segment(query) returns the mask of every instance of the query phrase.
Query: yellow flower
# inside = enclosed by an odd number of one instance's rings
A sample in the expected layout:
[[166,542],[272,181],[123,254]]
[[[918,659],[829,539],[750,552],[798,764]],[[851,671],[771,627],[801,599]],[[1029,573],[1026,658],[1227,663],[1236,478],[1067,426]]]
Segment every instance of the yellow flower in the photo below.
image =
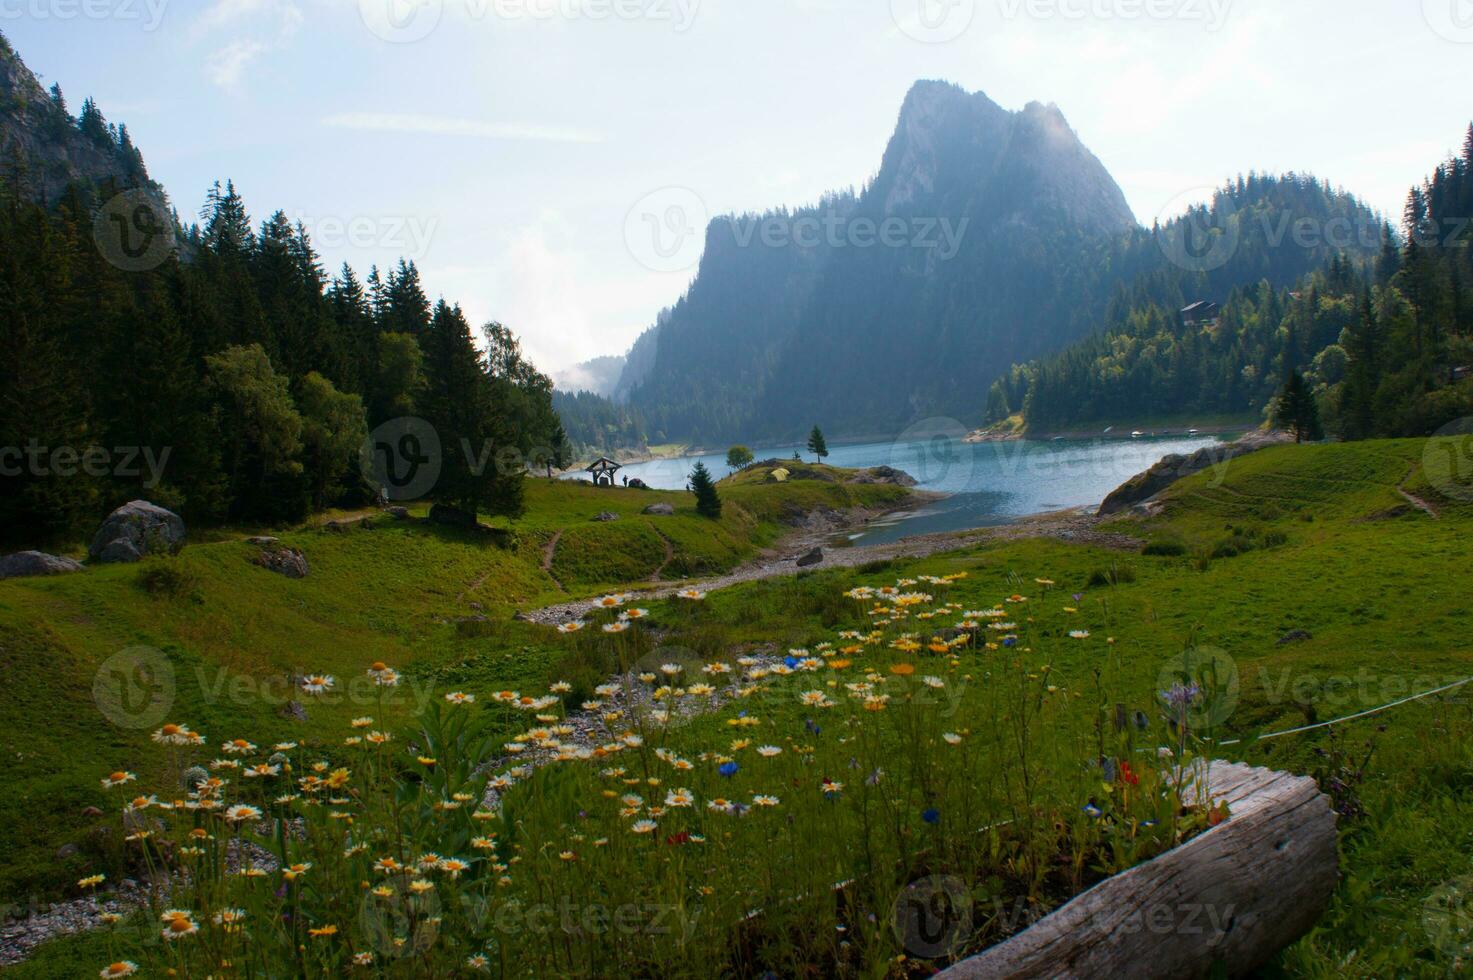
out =
[[112,788],[136,780],[136,775],[130,772],[122,771],[115,771],[100,781],[104,788]]
[[325,926],[309,929],[309,935],[313,938],[321,938],[330,937],[336,935],[338,931],[338,926],[329,924]]
[[78,880],[78,886],[87,889],[95,888],[105,880],[105,874],[95,874]]
[[137,964],[131,961],[119,961],[110,964],[101,970],[99,976],[104,979],[125,977],[133,975],[138,969]]
[[907,663],[895,663],[890,668],[890,673],[897,676],[910,676],[915,673],[915,669],[914,665]]

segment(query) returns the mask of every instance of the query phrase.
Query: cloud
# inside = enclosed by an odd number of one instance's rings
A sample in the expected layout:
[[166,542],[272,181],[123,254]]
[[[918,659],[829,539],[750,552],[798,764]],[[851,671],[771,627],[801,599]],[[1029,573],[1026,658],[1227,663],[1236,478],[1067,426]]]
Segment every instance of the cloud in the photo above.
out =
[[286,46],[302,26],[304,16],[296,0],[214,0],[190,26],[190,35],[197,43],[224,29],[240,36],[209,54],[204,61],[204,72],[210,82],[228,91],[238,91],[250,66],[263,55]]
[[322,123],[328,127],[362,131],[451,136],[501,140],[570,143],[603,143],[603,136],[585,131],[546,126],[511,123],[495,123],[471,119],[410,114],[362,113],[344,113],[326,117]]
[[270,48],[264,42],[244,40],[234,42],[212,53],[205,61],[204,69],[206,76],[213,84],[230,91],[237,91],[248,66]]

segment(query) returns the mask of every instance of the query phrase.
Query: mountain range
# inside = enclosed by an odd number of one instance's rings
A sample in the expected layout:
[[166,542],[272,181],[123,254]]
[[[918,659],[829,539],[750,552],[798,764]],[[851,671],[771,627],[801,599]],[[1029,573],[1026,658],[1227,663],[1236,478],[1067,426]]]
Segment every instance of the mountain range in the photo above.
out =
[[[1277,181],[1254,181],[1267,197],[1234,202],[1252,220],[1217,229],[1200,226],[1221,216],[1206,208],[1150,230],[1139,226],[1106,166],[1085,147],[1057,107],[1034,102],[1015,112],[950,83],[922,80],[909,91],[876,175],[860,192],[830,195],[811,208],[719,217],[708,225],[701,264],[689,289],[632,346],[612,395],[641,415],[651,440],[704,443],[792,439],[817,422],[839,437],[888,437],[921,419],[956,418],[969,425],[985,417],[990,385],[1013,365],[1063,348],[1099,330],[1110,302],[1145,281],[1157,296],[1220,301],[1231,288],[1265,279],[1283,288],[1336,252],[1335,243],[1286,240],[1283,221],[1308,218],[1321,227],[1334,218],[1379,230],[1382,220],[1351,196],[1292,174],[1286,183],[1312,189],[1285,201]],[[1228,230],[1235,246],[1221,263],[1202,253]],[[1346,248],[1364,257],[1375,245],[1354,240]]]

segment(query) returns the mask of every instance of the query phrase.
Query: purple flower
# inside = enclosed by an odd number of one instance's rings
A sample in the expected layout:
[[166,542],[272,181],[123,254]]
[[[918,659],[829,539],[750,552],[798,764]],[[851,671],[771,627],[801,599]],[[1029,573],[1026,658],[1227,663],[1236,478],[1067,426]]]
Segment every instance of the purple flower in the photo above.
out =
[[1193,682],[1185,685],[1177,683],[1167,690],[1159,693],[1162,700],[1165,704],[1180,713],[1188,708],[1197,701],[1202,692],[1200,687],[1197,683]]
[[805,728],[812,734],[816,735],[820,733],[821,729],[812,719],[805,719]]
[[934,825],[939,823],[941,818],[940,811],[936,808],[932,807],[923,811],[921,815],[922,819],[925,823]]

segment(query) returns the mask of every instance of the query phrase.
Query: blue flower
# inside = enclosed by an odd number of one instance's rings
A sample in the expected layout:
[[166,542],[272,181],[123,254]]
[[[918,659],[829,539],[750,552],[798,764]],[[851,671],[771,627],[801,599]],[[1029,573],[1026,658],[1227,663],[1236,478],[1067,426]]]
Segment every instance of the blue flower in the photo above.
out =
[[934,808],[929,808],[922,812],[921,816],[923,821],[928,824],[938,824],[941,818],[940,810]]
[[1082,812],[1093,818],[1097,818],[1102,816],[1103,812],[1101,809],[1092,803],[1082,806]]
[[821,729],[812,719],[805,719],[805,728],[812,734],[816,735],[820,733]]
[[1017,638],[1014,636],[1009,636],[1004,638],[1003,643],[1005,647],[1013,647],[1017,642]]
[[1074,593],[1072,596],[1073,601],[1077,602],[1081,601],[1083,597],[1083,593]]
[[739,768],[738,764],[732,760],[721,764],[717,770],[723,777],[732,777],[738,772]]
[[784,662],[786,666],[790,669],[796,668],[801,662],[798,658],[790,654],[785,657]]

